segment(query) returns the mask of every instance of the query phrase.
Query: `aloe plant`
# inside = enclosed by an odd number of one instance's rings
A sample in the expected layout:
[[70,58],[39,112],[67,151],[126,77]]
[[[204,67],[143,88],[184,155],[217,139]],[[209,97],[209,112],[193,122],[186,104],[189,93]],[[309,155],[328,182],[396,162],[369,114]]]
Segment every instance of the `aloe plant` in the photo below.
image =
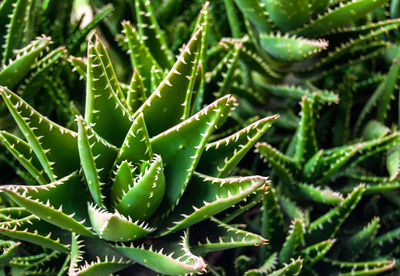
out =
[[[142,70],[150,62],[156,64],[151,58],[140,62],[136,48],[141,42],[135,40],[135,29],[128,23],[123,23],[137,68],[128,89],[118,81],[106,50],[98,37],[89,41],[86,74],[86,102],[84,116],[76,116],[77,132],[63,127],[44,117],[18,96],[5,87],[1,87],[1,94],[25,139],[3,131],[0,138],[5,146],[36,181],[36,186],[6,185],[0,188],[10,199],[23,208],[22,214],[13,215],[0,226],[4,235],[41,245],[69,256],[59,271],[68,268],[69,274],[78,275],[99,271],[110,273],[129,266],[134,261],[161,273],[180,274],[199,272],[207,269],[204,260],[193,253],[203,254],[215,250],[266,243],[261,236],[228,225],[212,217],[251,196],[264,194],[269,184],[267,178],[258,176],[240,177],[228,177],[239,161],[271,125],[277,116],[264,118],[230,136],[213,142],[209,141],[211,134],[224,123],[237,104],[235,98],[229,95],[224,96],[197,112],[193,105],[192,94],[202,85],[197,84],[204,42],[206,38],[206,23],[199,25],[191,39],[167,74],[152,69],[151,75]],[[188,227],[210,218],[208,228],[217,230],[197,236],[198,244],[190,239]],[[93,253],[100,259],[86,265],[81,262],[84,257],[89,262]],[[75,59],[77,66],[86,65]],[[84,252],[82,241],[89,248]],[[29,224],[29,230],[23,231]]]

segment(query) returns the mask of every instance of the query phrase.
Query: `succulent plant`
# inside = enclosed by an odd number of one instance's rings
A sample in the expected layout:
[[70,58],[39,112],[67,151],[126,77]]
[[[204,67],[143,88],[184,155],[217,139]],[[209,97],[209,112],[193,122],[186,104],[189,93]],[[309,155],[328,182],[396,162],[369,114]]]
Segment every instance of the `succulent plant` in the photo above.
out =
[[[250,197],[261,198],[269,184],[267,178],[258,176],[240,177],[228,177],[236,165],[271,125],[277,116],[265,117],[230,136],[210,142],[210,135],[224,123],[237,104],[235,98],[229,95],[224,96],[198,111],[194,111],[192,95],[198,87],[203,48],[206,38],[206,23],[200,24],[168,74],[157,71],[151,58],[142,59],[138,54],[146,50],[135,37],[135,31],[129,23],[123,23],[127,39],[135,58],[136,70],[128,89],[122,86],[118,80],[105,48],[97,36],[89,42],[86,75],[86,102],[84,116],[76,116],[77,132],[63,127],[44,117],[8,88],[2,87],[0,92],[25,139],[3,131],[0,138],[5,146],[37,182],[37,185],[5,185],[0,188],[11,200],[22,207],[19,214],[11,214],[1,225],[2,233],[13,238],[38,244],[69,256],[59,272],[69,266],[69,274],[76,275],[99,272],[110,273],[131,265],[132,260],[161,273],[178,274],[201,272],[206,268],[204,260],[190,252],[201,254],[216,250],[265,243],[265,239],[260,236],[228,225],[213,216]],[[188,227],[208,219],[207,226],[213,232],[197,234],[195,240],[189,240]],[[93,263],[81,266],[83,259],[89,262],[94,255]],[[142,69],[148,67],[152,68],[151,75]],[[87,250],[83,250],[81,241],[86,243]],[[75,58],[78,67],[84,64]]]

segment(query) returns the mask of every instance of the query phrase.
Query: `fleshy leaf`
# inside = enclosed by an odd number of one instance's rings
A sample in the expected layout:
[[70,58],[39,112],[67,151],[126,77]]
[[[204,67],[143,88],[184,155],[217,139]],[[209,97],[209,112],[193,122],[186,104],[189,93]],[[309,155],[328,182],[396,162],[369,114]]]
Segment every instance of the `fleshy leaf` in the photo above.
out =
[[21,244],[20,242],[8,241],[6,241],[0,240],[0,248],[2,249],[2,253],[0,256],[0,265],[7,265],[12,258],[17,254],[17,250],[18,248]]
[[167,44],[165,35],[163,31],[161,30],[154,14],[151,2],[144,0],[135,1],[136,15],[140,36],[140,38],[148,48],[152,55],[157,61],[160,66],[168,69],[173,66],[174,62],[174,56],[172,52],[169,48]]
[[[80,176],[72,174],[64,178],[50,184],[38,186],[25,186],[9,185],[1,186],[0,190],[5,193],[20,206],[25,207],[28,211],[42,219],[63,229],[76,232],[76,233],[90,237],[95,235],[85,225],[87,218],[86,203],[87,197],[85,200],[87,193],[84,191]],[[78,195],[82,198],[78,201],[70,201]]]
[[155,153],[160,154],[163,158],[166,183],[166,192],[164,200],[159,209],[165,213],[172,209],[179,201],[187,185],[205,147],[207,139],[214,130],[219,121],[226,117],[232,108],[232,102],[236,101],[229,94],[206,107],[199,112],[183,122],[151,139],[151,145]]
[[299,183],[297,185],[299,193],[304,197],[309,200],[326,204],[339,204],[343,199],[342,195],[340,193],[332,191],[328,189],[321,190],[320,187],[315,187],[311,185]]
[[263,199],[263,210],[261,222],[262,222],[261,235],[269,241],[267,248],[271,248],[273,252],[279,250],[285,239],[285,235],[287,231],[286,226],[283,219],[283,214],[279,205],[277,198],[275,194],[275,190],[271,185],[268,192]]
[[325,256],[330,249],[331,249],[333,245],[336,241],[335,239],[332,239],[324,241],[314,244],[303,249],[300,254],[304,257],[306,266],[308,265],[310,266]]
[[391,269],[395,266],[396,260],[385,260],[365,262],[347,262],[332,260],[327,260],[333,265],[341,267],[340,271],[341,271],[338,275],[342,276],[361,275],[367,275],[380,273]]
[[77,142],[77,133],[62,127],[43,116],[36,111],[19,97],[6,88],[0,86],[0,92],[6,104],[25,137],[32,148],[49,178],[53,182],[58,176],[62,177],[78,169],[79,169],[79,158]]
[[129,129],[132,122],[132,119],[127,108],[121,101],[119,97],[113,89],[112,81],[109,77],[102,58],[97,50],[98,40],[94,45],[92,41],[89,41],[88,50],[87,82],[86,87],[86,96],[85,119],[88,124],[94,124],[93,128],[98,134],[109,142],[118,147],[122,144],[124,138]]
[[116,164],[117,164],[125,160],[136,163],[140,162],[142,160],[147,160],[151,158],[153,154],[149,136],[147,131],[146,124],[143,117],[143,114],[140,113],[135,119],[130,128],[120,149],[116,158]]
[[159,273],[165,274],[176,275],[194,273],[198,273],[204,271],[206,267],[204,260],[200,257],[193,255],[190,251],[187,231],[182,237],[169,237],[168,239],[155,241],[149,248],[146,244],[139,245],[131,244],[131,246],[121,245],[112,246],[115,250],[129,258]]
[[108,81],[107,83],[111,88],[113,92],[114,96],[115,94],[119,100],[119,104],[123,105],[125,108],[125,110],[129,109],[124,95],[120,84],[118,81],[116,74],[110,59],[106,50],[105,47],[101,41],[98,36],[95,36],[95,43],[96,51],[104,69],[104,72]]
[[103,202],[101,190],[101,185],[105,184],[108,178],[109,173],[112,167],[117,150],[111,145],[102,139],[93,131],[92,127],[87,124],[81,116],[77,116],[78,128],[78,138],[79,152],[81,163],[89,189],[93,199],[99,206],[103,206]]
[[6,31],[5,42],[1,44],[2,52],[2,63],[5,64],[13,56],[13,52],[17,47],[21,37],[25,22],[28,8],[29,2],[28,0],[18,0],[12,4],[13,10],[12,14],[6,16],[10,16],[10,22],[6,26]]
[[69,249],[67,245],[63,244],[60,240],[62,237],[62,233],[58,233],[61,232],[53,226],[33,215],[31,215],[21,219],[17,219],[12,221],[0,223],[0,230],[3,235],[16,239],[28,242],[65,253],[69,253]]
[[268,12],[269,16],[276,26],[285,31],[289,31],[301,26],[306,22],[310,15],[310,5],[308,0],[260,0],[265,3],[265,7]]
[[312,98],[314,93],[318,93],[322,102],[331,103],[338,103],[339,99],[338,95],[330,91],[324,90],[314,90],[305,89],[301,87],[294,86],[278,85],[274,85],[266,83],[262,83],[262,88],[265,88],[269,92],[277,96],[284,97],[288,97],[293,98],[299,100],[306,96],[310,99]]
[[168,229],[160,235],[166,235],[188,227],[205,219],[215,215],[243,200],[258,189],[267,189],[268,179],[259,176],[247,177],[215,178],[195,173],[176,209],[168,216],[166,224]]
[[297,172],[297,168],[295,163],[293,159],[285,155],[267,143],[261,142],[263,143],[257,143],[255,147],[256,147],[256,151],[260,153],[264,161],[264,162],[268,162],[284,182],[287,187],[293,189],[294,181],[295,177],[294,176]]
[[250,149],[270,127],[274,121],[278,116],[276,115],[259,120],[226,138],[207,144],[204,152],[200,160],[199,167],[200,167],[199,172],[207,172],[207,174],[217,177],[226,177]]
[[132,112],[136,112],[137,109],[144,103],[147,98],[145,91],[144,84],[142,80],[142,78],[137,69],[135,69],[130,84],[127,97],[127,102],[131,111]]
[[0,85],[4,85],[11,89],[13,89],[28,73],[35,64],[35,63],[44,50],[50,43],[50,38],[46,37],[39,37],[24,48],[19,51],[15,60],[12,60],[3,67],[0,72]]
[[333,148],[324,151],[322,156],[320,160],[320,171],[322,171],[322,176],[318,179],[317,184],[323,183],[335,173],[345,165],[348,166],[354,166],[371,155],[384,150],[388,148],[393,145],[399,141],[399,133],[396,132],[381,138],[375,139],[369,141],[357,143],[335,148]]
[[390,132],[390,128],[387,127],[383,124],[382,123],[375,120],[370,120],[364,128],[362,135],[363,139],[367,141],[370,140],[384,137],[386,135]]
[[299,274],[302,268],[303,263],[303,259],[300,258],[300,257],[297,259],[291,259],[291,262],[287,264],[284,265],[284,267],[276,271],[274,271],[271,273],[267,275],[271,276],[295,276]]
[[136,220],[145,220],[152,216],[160,205],[164,196],[166,187],[162,160],[160,155],[155,155],[148,166],[143,173],[141,173],[136,181],[128,189],[124,191],[122,196],[115,203],[115,209],[124,215]]
[[315,132],[315,121],[316,111],[314,107],[314,103],[317,99],[310,99],[306,97],[303,97],[301,104],[302,109],[300,114],[301,118],[300,124],[297,133],[296,148],[294,157],[296,164],[300,166],[302,165],[317,152],[317,144]]
[[398,176],[400,169],[400,144],[396,143],[391,147],[387,150],[386,162],[386,166],[389,173],[390,179],[390,180],[394,180]]
[[155,68],[157,72],[161,71],[161,68],[148,49],[140,39],[138,33],[134,27],[127,21],[123,21],[122,24],[123,28],[123,32],[126,36],[126,40],[125,40],[128,44],[130,56],[132,61],[134,61],[134,65],[136,65],[136,69],[140,75],[142,79],[144,85],[143,89],[148,97],[151,93],[150,89],[151,85],[151,73],[153,68]]
[[309,225],[307,234],[305,236],[306,242],[318,242],[322,240],[331,238],[339,229],[340,227],[360,200],[365,190],[365,185],[360,185],[354,189],[352,193],[347,196],[338,206],[332,209],[323,215],[319,218],[315,220]]
[[270,32],[271,30],[271,25],[270,25],[267,13],[262,5],[259,1],[237,0],[235,0],[235,2],[241,11],[244,15],[246,17],[250,20],[252,24],[256,27],[259,32]]
[[19,138],[11,134],[4,131],[0,131],[0,140],[4,145],[30,174],[32,175],[39,184],[44,184],[48,183],[48,179],[43,174],[44,172],[41,165],[39,161],[34,154],[33,149],[26,142]]
[[136,111],[135,115],[142,113],[146,122],[149,133],[151,137],[156,135],[169,128],[181,122],[184,114],[185,107],[184,105],[187,94],[192,92],[188,91],[192,70],[196,69],[194,62],[200,53],[202,37],[202,27],[197,32],[191,39],[180,55],[176,63],[165,77],[161,83],[140,108]]
[[150,233],[155,230],[151,228],[143,222],[139,224],[139,221],[133,222],[130,216],[126,217],[117,211],[111,213],[92,205],[90,205],[88,209],[90,220],[93,227],[99,236],[103,239],[111,241],[119,241],[123,242],[136,240],[146,236]]
[[48,77],[49,71],[54,70],[55,65],[59,63],[66,51],[62,46],[55,49],[39,60],[35,65],[35,71],[29,75],[24,84],[19,87],[17,94],[21,95],[24,100],[30,102],[36,97],[38,93],[42,88],[44,84],[48,81]]
[[262,266],[256,269],[253,269],[246,271],[245,276],[253,276],[268,275],[276,266],[278,262],[278,258],[277,253],[273,253],[268,257]]
[[300,29],[294,31],[296,34],[307,37],[317,37],[328,32],[328,31],[344,25],[359,18],[385,4],[389,0],[359,0],[357,1],[349,1],[344,4],[340,5],[335,9],[331,10],[330,9],[324,14],[319,16],[317,19],[313,20],[300,28]]
[[247,231],[242,230],[226,224],[212,217],[211,217],[209,222],[205,226],[208,230],[206,236],[205,233],[198,233],[193,231],[191,235],[191,239],[197,238],[196,239],[198,243],[190,247],[193,253],[201,255],[214,251],[247,246],[255,246],[260,245],[266,243],[266,240],[260,236]]
[[113,202],[117,202],[117,200],[123,196],[124,192],[124,191],[128,191],[129,187],[133,186],[134,184],[134,177],[133,173],[134,173],[136,169],[131,162],[127,162],[126,160],[119,164],[116,164],[116,168],[114,172],[115,175],[111,186],[110,197],[110,201]]
[[273,34],[267,34],[265,33],[260,35],[260,41],[261,45],[265,51],[275,58],[281,61],[290,62],[301,61],[311,57],[317,54],[323,50],[327,49],[328,45],[327,41],[322,39],[318,40],[304,39],[306,38],[291,36],[281,36],[280,32],[277,35]]
[[286,263],[290,260],[290,258],[294,256],[299,247],[301,247],[304,243],[304,237],[305,227],[303,221],[298,219],[295,219],[292,223],[287,237],[285,241],[279,254],[279,261],[281,264]]
[[346,246],[347,250],[344,253],[346,257],[344,258],[349,259],[355,259],[356,256],[374,239],[376,234],[378,230],[380,220],[379,217],[375,217],[371,222],[360,231],[352,235],[346,242]]

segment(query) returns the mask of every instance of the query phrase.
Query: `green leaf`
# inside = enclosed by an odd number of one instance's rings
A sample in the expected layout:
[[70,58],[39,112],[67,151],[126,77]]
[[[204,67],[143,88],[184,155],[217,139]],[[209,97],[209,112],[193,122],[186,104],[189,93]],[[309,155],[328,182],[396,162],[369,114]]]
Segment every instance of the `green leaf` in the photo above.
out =
[[256,27],[259,32],[270,32],[271,30],[271,25],[269,22],[268,15],[259,1],[237,0],[235,0],[235,2],[241,11],[244,15],[246,17],[250,20],[252,24]]
[[366,141],[384,137],[386,135],[390,132],[390,128],[387,127],[382,123],[375,120],[372,120],[368,122],[363,131],[362,134],[363,139],[366,140]]
[[201,257],[196,256],[191,253],[188,242],[188,235],[186,231],[182,237],[169,237],[168,239],[155,241],[150,247],[144,244],[139,245],[133,244],[127,246],[122,244],[113,246],[116,251],[149,268],[159,273],[165,274],[176,275],[194,273],[205,271],[206,265]]
[[135,116],[140,113],[142,113],[146,122],[148,130],[150,136],[154,136],[169,128],[170,128],[181,122],[185,119],[184,112],[186,103],[187,93],[191,93],[190,89],[188,90],[190,82],[191,71],[196,69],[194,62],[200,53],[202,37],[202,29],[201,27],[191,39],[188,44],[182,52],[175,64],[157,88],[140,108],[136,111]]
[[4,222],[0,222],[0,230],[2,234],[8,237],[19,240],[24,241],[38,245],[43,247],[48,248],[59,251],[59,252],[68,253],[69,249],[67,245],[60,241],[64,233],[60,233],[60,230],[55,228],[55,227],[33,215],[31,215],[20,219],[16,219],[12,221]]
[[148,134],[146,124],[143,117],[143,114],[140,113],[135,119],[131,126],[119,151],[115,161],[115,165],[125,160],[131,162],[138,163],[142,160],[147,160],[153,157],[153,153],[152,148],[150,143],[150,139]]
[[215,178],[195,173],[184,194],[174,211],[168,216],[166,224],[167,230],[161,233],[162,236],[169,234],[188,227],[203,220],[215,215],[243,200],[250,195],[260,189],[267,189],[268,179],[259,176],[245,177]]
[[140,35],[140,39],[148,48],[152,55],[161,67],[168,69],[173,66],[174,62],[174,55],[167,45],[166,38],[164,32],[161,30],[154,14],[151,2],[144,0],[135,1],[136,15]]
[[39,37],[24,48],[18,51],[17,56],[15,60],[11,60],[10,63],[4,63],[4,65],[0,71],[0,85],[4,85],[11,89],[13,89],[29,72],[33,68],[39,57],[44,50],[50,43],[50,38],[44,37]]
[[386,162],[386,166],[389,173],[390,179],[392,182],[398,176],[400,168],[400,144],[396,143],[387,150]]
[[111,5],[107,5],[93,17],[93,19],[84,27],[75,32],[70,36],[68,38],[65,43],[70,52],[74,52],[78,50],[81,45],[85,40],[87,35],[105,18],[109,15],[110,15],[113,10],[112,6]]
[[327,49],[328,45],[327,41],[322,39],[318,40],[304,39],[306,38],[286,35],[282,37],[280,33],[274,34],[260,33],[260,42],[263,49],[273,57],[280,61],[290,62],[301,61],[310,58],[314,56],[323,50]]
[[143,173],[140,174],[133,184],[123,191],[123,195],[114,203],[114,207],[122,214],[129,217],[134,220],[145,220],[152,216],[160,205],[164,196],[166,187],[162,160],[160,155],[155,155],[148,166]]
[[156,69],[153,71],[161,72],[161,68],[148,49],[140,39],[139,35],[132,25],[128,21],[123,21],[122,24],[123,28],[122,32],[126,35],[126,40],[125,40],[128,44],[130,56],[132,61],[134,61],[134,65],[136,65],[136,69],[140,75],[142,79],[144,85],[143,89],[148,97],[151,93],[150,89],[151,85],[151,76],[152,68]]
[[338,95],[333,92],[326,90],[314,90],[316,89],[311,90],[300,87],[295,86],[281,85],[276,85],[265,83],[261,83],[261,87],[265,89],[269,92],[279,97],[287,97],[299,100],[306,96],[311,100],[315,92],[316,93],[319,94],[321,101],[325,103],[338,103],[339,99]]
[[144,84],[137,68],[135,68],[130,84],[127,97],[127,102],[131,111],[133,113],[146,101],[147,97],[145,91]]
[[312,242],[318,242],[332,237],[338,231],[340,227],[351,212],[359,202],[365,190],[365,185],[360,185],[354,189],[352,193],[347,196],[337,207],[332,209],[322,216],[315,220],[309,225],[307,234],[305,236],[307,243]]
[[277,263],[277,253],[273,253],[268,257],[262,266],[256,269],[253,269],[246,271],[245,276],[252,276],[267,275],[273,270]]
[[36,71],[30,74],[29,78],[27,78],[24,84],[19,87],[17,94],[21,95],[25,101],[30,102],[36,97],[37,97],[37,93],[41,90],[48,79],[49,72],[54,69],[55,65],[59,63],[66,51],[64,47],[58,47],[42,58],[35,64]]
[[[85,225],[87,222],[87,212],[86,210],[87,194],[84,190],[81,181],[81,177],[75,174],[71,175],[46,185],[36,186],[28,186],[6,185],[0,187],[0,191],[5,193],[15,202],[19,205],[26,208],[28,211],[42,219],[63,229],[87,236],[92,237],[95,235]],[[77,195],[81,196],[81,200],[77,201],[69,200]]]
[[361,230],[352,235],[346,242],[346,249],[344,253],[344,256],[346,256],[346,259],[355,259],[356,256],[374,239],[377,233],[379,227],[379,223],[380,221],[379,217],[375,217],[370,223]]
[[274,271],[271,273],[267,275],[271,276],[295,276],[299,274],[302,268],[303,263],[303,259],[300,258],[300,257],[297,259],[291,259],[291,262],[287,264],[284,265],[284,267],[276,271]]
[[390,110],[390,103],[394,96],[395,90],[398,83],[400,79],[399,74],[400,76],[400,49],[397,49],[397,55],[392,64],[387,75],[387,76],[383,82],[383,89],[382,87],[383,92],[380,94],[378,107],[377,114],[377,120],[383,122],[384,122],[387,117],[388,113]]
[[242,39],[238,39],[224,38],[220,41],[219,45],[223,46],[224,48],[232,50],[232,49],[239,48],[240,50],[240,61],[243,61],[250,69],[254,70],[263,75],[266,79],[276,80],[281,78],[282,76],[273,70],[270,64],[264,58],[260,56],[260,52],[253,46],[249,40],[246,37]]
[[8,241],[4,241],[0,240],[0,248],[2,249],[2,253],[0,256],[0,266],[7,265],[10,261],[17,253],[18,248],[21,244],[20,242]]
[[44,184],[48,183],[48,179],[43,175],[44,171],[39,161],[36,157],[31,146],[21,139],[11,134],[4,131],[0,131],[0,139],[1,141],[7,149],[21,164],[34,178],[39,184]]
[[200,160],[198,171],[217,177],[226,177],[250,149],[262,136],[270,127],[278,116],[273,116],[264,118],[255,122],[243,129],[227,137],[211,143],[207,144],[204,152]]
[[293,257],[296,253],[299,247],[300,247],[305,244],[304,243],[304,238],[305,226],[302,220],[296,219],[292,222],[292,223],[287,237],[285,241],[279,254],[279,261],[281,264],[289,262],[291,257]]
[[315,116],[317,116],[315,109],[313,106],[316,100],[303,97],[301,104],[302,109],[300,114],[301,118],[300,124],[297,132],[296,149],[294,158],[297,165],[301,166],[308,160],[316,153],[318,148],[317,144],[315,132]]
[[103,201],[102,189],[101,186],[107,184],[108,177],[114,161],[114,157],[117,153],[117,149],[99,137],[97,135],[93,130],[93,128],[84,121],[83,117],[79,116],[76,119],[78,126],[78,140],[80,160],[82,167],[90,193],[94,201],[100,206],[104,206]]
[[93,205],[89,205],[88,211],[91,223],[96,232],[100,238],[111,241],[118,241],[123,242],[136,240],[144,237],[154,231],[154,229],[150,227],[143,222],[141,223],[138,221],[133,222],[130,216],[126,217],[118,212],[117,210],[113,213],[108,212],[105,210],[97,207]]
[[18,125],[51,181],[69,174],[79,168],[79,158],[77,142],[77,133],[62,127],[43,116],[36,111],[19,97],[6,88],[0,86],[0,93],[8,108]]
[[132,163],[125,160],[120,163],[116,163],[115,167],[116,167],[115,171],[113,172],[115,176],[112,180],[112,182],[110,194],[110,201],[113,203],[117,202],[119,198],[123,196],[124,192],[128,190],[129,188],[130,187],[134,185],[134,177],[133,173],[134,173],[137,167],[134,167]]
[[318,178],[317,184],[321,184],[323,183],[341,168],[346,165],[346,166],[350,167],[354,166],[360,162],[368,157],[381,151],[385,150],[394,144],[398,142],[399,137],[399,133],[394,133],[384,137],[364,142],[357,143],[340,147],[330,149],[324,151],[320,161],[321,166],[320,169],[323,173],[319,180]]
[[107,83],[111,88],[114,95],[116,95],[119,101],[119,104],[123,105],[126,109],[129,109],[124,95],[120,84],[118,81],[116,74],[108,54],[105,48],[105,47],[97,35],[95,35],[95,45],[96,51],[104,69],[103,69],[107,79]]
[[319,16],[317,19],[313,20],[300,28],[294,31],[297,35],[308,37],[317,37],[322,35],[328,32],[328,31],[344,25],[366,15],[368,13],[374,10],[388,2],[387,0],[359,0],[357,1],[348,1],[347,3],[340,5],[336,8],[332,10],[330,9],[324,14]]
[[263,207],[261,223],[262,223],[261,233],[263,237],[269,241],[266,247],[272,249],[272,251],[278,251],[281,247],[284,242],[287,230],[283,219],[283,215],[282,211],[275,194],[275,190],[271,184],[267,193],[263,196]]
[[98,134],[109,142],[116,146],[120,146],[132,123],[132,119],[129,112],[126,107],[121,101],[119,97],[113,89],[112,82],[108,75],[104,61],[97,49],[99,46],[99,41],[97,37],[94,45],[92,41],[89,41],[88,50],[87,82],[86,91],[86,96],[85,119],[88,124],[96,124],[92,127]]
[[179,201],[188,183],[204,149],[209,136],[214,130],[219,122],[231,111],[232,104],[236,99],[228,95],[211,104],[185,121],[151,139],[151,145],[155,153],[160,154],[163,158],[166,183],[166,192],[164,200],[159,209],[164,213],[168,213]]
[[368,275],[380,273],[391,269],[395,266],[396,260],[385,260],[365,262],[347,262],[332,260],[328,260],[332,265],[339,266],[341,271],[338,275],[342,276],[363,275]]
[[298,183],[297,186],[299,194],[309,200],[326,204],[338,204],[343,201],[343,198],[341,194],[328,189],[321,190],[320,187],[315,187],[311,185],[307,184]]
[[333,245],[336,241],[335,239],[329,239],[309,246],[303,249],[300,253],[304,258],[306,267],[307,266],[311,266],[316,262],[325,256],[332,247]]
[[87,76],[87,60],[86,60],[83,58],[82,58],[71,56],[68,57],[68,61],[72,66],[73,67],[72,71],[76,71],[79,73],[80,77],[80,79],[84,79],[86,82]]
[[319,14],[323,12],[329,4],[331,2],[328,0],[311,0],[309,4],[312,12],[312,17],[314,17]]
[[279,151],[268,144],[263,142],[261,144],[260,142],[255,145],[256,151],[260,153],[264,161],[269,163],[271,167],[275,170],[284,183],[290,189],[294,189],[295,178],[295,174],[297,174],[297,168],[295,163],[293,159],[285,155]]
[[[18,0],[12,4],[13,10],[10,19],[11,19],[8,25],[6,25],[6,29],[5,42],[1,44],[2,50],[2,64],[6,64],[9,59],[13,57],[13,52],[19,44],[27,14],[27,10],[29,2],[28,0]],[[6,6],[9,3],[5,3]]]
[[190,248],[194,254],[203,255],[209,252],[247,246],[256,246],[267,243],[265,239],[258,235],[229,225],[222,222],[215,218],[211,217],[209,222],[205,223],[204,226],[207,230],[207,233],[198,233],[192,230],[191,239],[196,239],[197,244],[196,244]]
[[271,20],[281,29],[285,31],[289,31],[301,26],[307,21],[310,15],[310,5],[308,0],[261,0],[265,3],[265,7]]

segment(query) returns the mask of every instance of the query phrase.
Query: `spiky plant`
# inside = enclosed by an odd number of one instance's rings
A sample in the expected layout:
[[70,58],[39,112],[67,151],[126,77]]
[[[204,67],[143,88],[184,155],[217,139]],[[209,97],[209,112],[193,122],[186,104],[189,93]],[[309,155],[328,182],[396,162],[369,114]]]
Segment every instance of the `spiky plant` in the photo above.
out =
[[[370,12],[375,12],[389,2],[388,0],[376,1],[370,0],[340,1],[296,1],[288,0],[280,1],[270,0],[250,1],[234,0],[243,14],[246,25],[249,31],[249,35],[254,47],[259,50],[259,54],[266,58],[266,62],[277,69],[287,67],[289,63],[303,61],[321,53],[322,59],[318,59],[310,64],[303,64],[300,68],[290,67],[288,71],[315,72],[320,75],[321,71],[325,71],[334,65],[338,66],[349,62],[342,57],[356,61],[366,57],[385,45],[374,43],[373,39],[379,35],[397,28],[399,24],[398,19],[374,22],[366,17]],[[231,23],[239,25],[236,17],[231,12]],[[240,36],[240,31],[237,27],[232,29],[236,37]],[[234,9],[232,1],[224,1]],[[325,50],[329,52],[324,54]]]
[[[66,123],[73,122],[75,115],[79,113],[75,104],[70,101],[81,98],[80,94],[66,92],[79,90],[80,85],[76,76],[66,65],[66,53],[81,55],[86,36],[98,23],[102,19],[111,12],[111,7],[105,7],[89,24],[81,28],[82,17],[79,21],[73,19],[72,1],[41,1],[7,0],[0,3],[0,46],[0,85],[6,86],[14,91],[30,104],[45,115]],[[29,177],[7,153],[0,152],[2,171],[9,171],[10,166],[15,169],[17,174],[26,181],[30,181]],[[9,131],[15,131],[15,126],[3,102],[0,106],[0,127]],[[8,177],[4,177],[1,182],[5,183],[12,174]]]
[[[228,225],[212,217],[248,198],[259,199],[268,187],[268,179],[259,176],[239,177],[227,177],[251,147],[271,125],[277,116],[264,118],[225,138],[210,142],[210,135],[223,124],[236,105],[236,99],[227,94],[199,111],[194,110],[192,94],[201,85],[198,71],[206,39],[203,33],[204,24],[199,27],[169,72],[165,75],[153,69],[154,76],[162,79],[154,88],[155,81],[147,82],[147,75],[140,76],[141,70],[151,64],[152,59],[134,60],[137,67],[128,90],[121,87],[107,53],[98,37],[89,42],[87,65],[85,77],[87,90],[84,117],[76,116],[77,132],[60,126],[43,116],[7,88],[2,87],[0,93],[26,140],[4,131],[0,135],[2,142],[36,181],[38,185],[5,185],[0,188],[11,200],[22,207],[3,211],[9,215],[1,224],[2,233],[13,238],[34,243],[68,255],[64,264],[58,266],[58,272],[67,268],[71,275],[100,272],[106,274],[125,268],[135,261],[161,273],[172,274],[184,274],[204,271],[206,267],[204,260],[196,255],[222,249],[266,243],[261,236]],[[206,226],[211,232],[193,230],[196,234],[192,240],[188,227],[208,219]],[[135,42],[135,31],[129,23],[123,23],[128,43]],[[85,242],[86,248],[82,248],[81,242]]]

